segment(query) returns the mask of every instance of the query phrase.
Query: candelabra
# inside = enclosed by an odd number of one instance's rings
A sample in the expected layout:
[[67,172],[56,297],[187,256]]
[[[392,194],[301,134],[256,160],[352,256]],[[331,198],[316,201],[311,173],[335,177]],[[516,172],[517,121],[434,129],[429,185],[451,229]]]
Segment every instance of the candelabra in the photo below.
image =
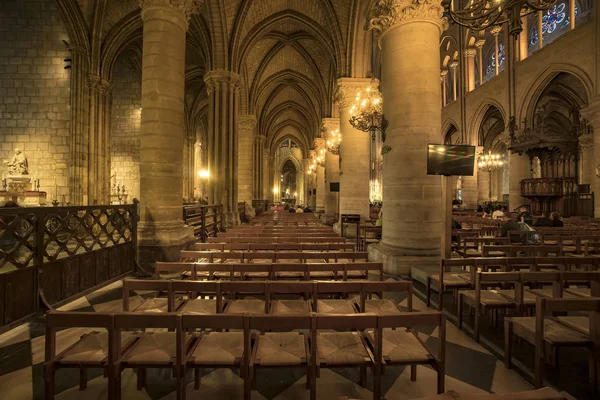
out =
[[119,203],[127,196],[125,192],[125,185],[123,184],[124,185],[115,184],[113,187],[113,194],[112,196],[116,197]]
[[379,81],[376,79],[372,79],[370,86],[363,91],[358,92],[354,100],[354,103],[350,110],[351,117],[349,121],[354,128],[365,132],[371,132],[372,138],[375,141],[375,132],[379,129],[382,133],[383,142],[385,139],[385,130],[387,126],[387,122],[384,117],[383,112],[383,100],[381,94],[378,89]]
[[340,153],[340,146],[342,138],[341,139],[341,134],[337,128],[335,131],[329,132],[327,141],[326,143],[328,151],[334,155],[339,155]]
[[489,150],[488,153],[479,155],[478,164],[478,168],[483,171],[487,171],[489,174],[489,179],[488,198],[491,199],[492,197],[492,172],[503,168],[505,163],[503,156],[498,154],[493,153]]

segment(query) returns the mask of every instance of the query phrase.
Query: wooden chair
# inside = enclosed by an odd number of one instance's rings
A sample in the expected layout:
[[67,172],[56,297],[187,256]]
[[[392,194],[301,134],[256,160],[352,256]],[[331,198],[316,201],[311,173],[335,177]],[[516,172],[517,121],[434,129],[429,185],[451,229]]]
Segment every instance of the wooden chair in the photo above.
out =
[[[600,299],[596,298],[584,299],[553,299],[538,297],[536,305],[536,314],[535,318],[527,317],[505,318],[505,368],[511,368],[512,362],[512,349],[513,335],[516,335],[535,345],[535,387],[540,388],[543,384],[544,362],[547,347],[554,348],[566,346],[571,347],[586,347],[590,349],[590,382],[597,389],[596,375],[597,361],[595,355],[598,350],[593,345],[600,339],[599,335],[598,324],[600,320]],[[589,319],[594,326],[590,326],[588,330],[593,336],[587,335],[570,327],[560,319],[546,316],[546,312],[587,312],[591,314]]]
[[256,279],[261,280],[266,280],[272,278],[272,264],[268,263],[262,263],[260,264],[234,264],[233,266],[234,276],[238,276],[243,280],[252,280]]
[[[122,298],[123,302],[123,311],[146,312],[170,312],[175,311],[178,306],[175,302],[175,298],[171,299],[168,294],[171,290],[171,281],[163,280],[149,280],[123,279],[123,294]],[[155,297],[145,299],[143,302],[134,309],[130,311],[130,294],[131,290],[150,291],[155,292]],[[160,297],[162,293],[168,297]]]
[[[306,370],[307,385],[311,391],[311,398],[315,399],[315,386],[310,384],[314,379],[313,370],[310,360],[310,349],[308,341],[311,330],[313,317],[309,313],[292,315],[250,315],[250,329],[262,332],[255,336],[249,370],[250,379],[256,379],[257,370],[261,368],[302,368]],[[264,332],[268,330],[284,330],[284,332]],[[293,330],[304,330],[307,332],[299,332]]]
[[379,280],[383,282],[383,263],[365,262],[356,262],[354,263],[344,263],[344,268],[342,276],[342,280],[359,279],[363,280],[369,278],[369,272],[373,272],[377,273]]
[[216,281],[192,281],[188,280],[184,281],[171,281],[171,289],[169,293],[170,302],[174,303],[175,294],[185,294],[187,298],[177,309],[178,311],[186,314],[209,315],[220,313],[223,311],[222,298],[220,291],[220,282]]
[[191,262],[156,262],[155,265],[154,279],[180,279],[185,276],[189,276],[190,279],[197,280],[197,277],[195,267],[195,263]]
[[[182,382],[184,378],[181,374],[181,366],[184,355],[184,351],[192,342],[191,335],[181,335],[181,315],[172,313],[125,313],[114,315],[115,339],[116,347],[115,354],[123,354],[115,361],[114,368],[116,393],[115,398],[120,399],[121,395],[121,373],[124,368],[137,368],[137,387],[140,391],[145,385],[146,368],[164,368],[171,369],[177,381],[177,398],[182,399]],[[121,352],[123,330],[134,329],[148,329],[151,328],[165,328],[171,330],[167,332],[141,332],[138,339],[125,351]]]
[[[431,306],[431,292],[432,286],[438,287],[439,294],[438,310],[443,311],[443,296],[446,290],[450,288],[454,291],[454,298],[456,303],[458,289],[463,288],[469,288],[472,284],[471,275],[469,271],[474,268],[475,259],[442,259],[441,263],[440,274],[427,275],[426,288],[426,299],[427,307]],[[460,272],[452,271],[456,268],[460,268]]]
[[275,262],[275,252],[261,251],[255,251],[257,252],[244,253],[244,260],[248,263],[252,263],[256,262],[263,263],[271,263]]
[[[327,315],[319,314],[313,317],[313,326],[311,334],[311,358],[313,362],[313,377],[319,378],[321,368],[349,368],[356,367],[360,368],[360,386],[366,386],[366,367],[372,368],[375,379],[380,379],[381,373],[381,357],[375,357],[367,344],[362,331],[369,329],[377,329],[378,316],[368,314],[342,315]],[[316,379],[311,379],[311,400],[316,400]],[[374,390],[373,400],[380,400],[382,395]],[[332,332],[322,332],[322,330],[336,330]],[[374,387],[376,389],[381,385],[376,383]]]
[[[276,282],[272,281],[268,283],[268,289],[269,297],[268,302],[269,314],[280,315],[309,314],[312,310],[310,297],[312,297],[316,289],[317,282],[300,281]],[[303,299],[289,299],[289,295],[302,295]],[[282,295],[285,297],[280,299],[276,295]]]
[[286,264],[281,263],[277,264],[271,264],[271,280],[304,280],[308,279],[308,266],[304,263],[292,263]]
[[[350,294],[361,294],[361,282],[357,281],[353,282],[344,282],[338,281],[332,282],[318,281],[313,297],[313,308],[316,312],[324,314],[352,314],[357,311],[354,305],[354,301],[349,299],[348,298]],[[335,299],[330,298],[324,299],[319,299],[321,294],[333,295],[344,297]]]
[[[368,331],[367,338],[378,357],[382,358],[383,372],[385,374],[385,367],[395,365],[411,365],[411,381],[417,381],[417,365],[430,365],[437,373],[437,394],[443,393],[445,389],[445,359],[446,337],[446,321],[444,315],[440,312],[413,312],[415,313],[388,314],[378,315],[377,334],[373,331]],[[425,327],[432,326],[438,327],[439,337],[439,345],[436,352],[424,343],[415,331],[414,327]],[[374,392],[381,395],[381,381],[381,377],[375,375]]]
[[[224,313],[235,314],[245,313],[256,314],[266,314],[268,311],[268,305],[266,300],[268,297],[268,287],[265,281],[260,282],[246,281],[223,281],[219,284],[222,295],[227,296],[224,309]],[[257,297],[262,297],[262,300],[253,298],[252,299],[242,298],[248,296]]]
[[[190,346],[186,347],[186,353],[182,361],[182,376],[186,377],[186,370],[191,367],[194,371],[194,389],[199,390],[201,383],[200,372],[202,368],[238,368],[244,382],[243,399],[250,400],[251,389],[250,384],[250,377],[248,372],[251,349],[251,336],[249,326],[249,314],[240,314],[198,315],[184,314],[181,319],[182,327],[179,333],[179,343],[185,343],[185,332],[195,332],[197,337]],[[184,385],[184,378],[179,382],[183,384],[180,390],[183,400],[187,394]],[[200,330],[213,330],[210,332],[197,332]],[[227,330],[225,333],[219,330]],[[228,330],[237,330],[233,332]]]
[[315,264],[309,263],[311,264],[306,264],[307,268],[308,279],[331,280],[336,280],[343,277],[344,270],[345,264],[331,263],[325,263]]
[[[400,314],[402,312],[397,303],[388,299],[384,299],[384,292],[403,293],[404,291],[407,295],[407,305],[408,311],[412,311],[412,290],[413,286],[411,281],[390,281],[376,282],[365,281],[361,282],[360,303],[355,304],[359,311],[365,313],[372,313],[377,315]],[[377,294],[379,298],[375,299],[371,298],[372,294]]]

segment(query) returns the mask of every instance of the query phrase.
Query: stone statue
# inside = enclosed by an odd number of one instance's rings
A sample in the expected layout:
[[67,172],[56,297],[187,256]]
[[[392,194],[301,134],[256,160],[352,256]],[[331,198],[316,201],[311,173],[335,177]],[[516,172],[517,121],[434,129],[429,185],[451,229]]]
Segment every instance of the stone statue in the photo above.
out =
[[15,153],[10,161],[4,161],[8,168],[9,175],[28,175],[28,161],[26,157],[19,148],[15,148]]

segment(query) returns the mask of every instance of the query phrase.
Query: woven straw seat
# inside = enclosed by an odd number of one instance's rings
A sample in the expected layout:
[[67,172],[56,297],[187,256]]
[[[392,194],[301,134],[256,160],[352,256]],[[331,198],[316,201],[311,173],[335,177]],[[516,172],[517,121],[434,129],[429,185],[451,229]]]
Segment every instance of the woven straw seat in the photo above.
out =
[[369,355],[358,333],[356,332],[320,332],[317,337],[318,358],[329,365],[358,365],[366,363],[370,361]]
[[[219,279],[227,279],[231,277],[231,273],[230,272],[222,271],[215,271],[213,275],[214,278]],[[241,273],[239,272],[234,272],[233,275],[236,279],[237,278],[241,277]]]
[[279,271],[275,274],[277,278],[286,279],[300,279],[304,277],[304,272],[300,271]]
[[265,303],[263,300],[245,299],[231,301],[226,310],[227,313],[240,313],[261,314],[265,314]]
[[168,298],[148,298],[133,311],[138,312],[168,312]]
[[298,299],[299,300],[276,300],[271,302],[271,307],[270,314],[287,315],[308,314],[311,312],[311,308],[310,301]]
[[[466,287],[470,286],[470,275],[467,273],[448,273],[444,275],[444,285],[448,287],[456,286],[459,287]],[[435,274],[431,276],[432,282],[438,282],[439,284],[440,278],[440,274]]]
[[[367,277],[367,272],[365,271],[356,270],[346,271],[346,276],[349,278],[362,279]],[[343,276],[343,272],[341,270],[338,275]]]
[[201,337],[197,345],[191,355],[189,364],[211,365],[236,365],[241,363],[244,351],[244,339],[243,332],[212,332]]
[[333,278],[335,276],[333,272],[329,271],[310,271],[308,275],[312,278],[323,279],[321,278],[329,279]]
[[572,287],[574,288],[566,288],[563,293],[563,297],[565,294],[565,292],[572,295],[580,297],[591,297],[591,289],[589,288],[578,288]]
[[563,246],[563,252],[566,253],[575,253],[577,251],[577,247],[575,246],[570,245],[568,246],[564,245],[566,246]]
[[[514,304],[514,300],[511,300],[505,297],[500,294],[495,290],[482,290],[481,292],[480,303],[484,305],[509,305]],[[461,290],[459,293],[474,302],[476,298],[476,290]]]
[[317,312],[327,314],[352,314],[356,312],[351,300],[335,299],[328,299],[324,300],[317,300]]
[[481,257],[482,255],[482,254],[479,250],[475,249],[467,249],[465,252],[466,257],[470,258]]
[[306,263],[325,263],[328,261],[325,259],[308,259],[307,258]]
[[[523,301],[525,305],[530,306],[535,306],[537,296],[529,291],[525,290],[523,293]],[[514,300],[515,298],[515,291],[513,290],[493,290],[493,291],[502,295],[507,298]]]
[[563,324],[589,337],[590,331],[590,324],[589,317],[585,316],[560,316],[556,318]]
[[[61,357],[60,362],[65,363],[101,363],[107,360],[108,356],[108,331],[98,332],[95,331],[83,336],[81,340],[74,346],[65,352]],[[131,332],[123,332],[121,340],[121,348],[126,348],[137,336]]]
[[[584,335],[562,324],[555,320],[546,318],[544,321],[544,340],[555,343],[584,343],[589,342],[589,339]],[[534,317],[513,317],[511,320],[513,324],[518,325],[531,332],[535,332],[536,318]]]
[[507,255],[504,252],[500,251],[493,250],[488,252],[488,257],[504,257]]
[[[537,296],[550,298],[554,297],[553,294],[553,289],[551,288],[544,288],[540,289],[529,289],[528,291],[533,294]],[[580,297],[566,291],[564,291],[563,294],[563,298],[578,298]]]
[[[433,358],[424,346],[415,336],[413,332],[402,329],[393,330],[386,327],[383,331],[382,345],[383,343],[382,355],[385,361],[394,363],[407,362],[430,362]],[[375,343],[374,334],[373,330],[368,332],[371,343]]]
[[272,333],[268,332],[258,338],[258,345],[256,353],[256,364],[263,366],[294,365],[300,365],[306,363],[306,355],[305,336],[298,332],[286,332]]
[[269,272],[246,272],[248,273],[244,273],[244,276],[251,279],[268,279],[269,277]]
[[383,299],[367,299],[365,302],[365,311],[363,312],[369,313],[373,313],[379,315],[399,314],[402,312],[398,308],[395,303],[389,300]]
[[[176,336],[175,332],[155,332],[143,334],[136,343],[131,351],[125,355],[123,361],[130,364],[153,364],[151,363],[163,364],[175,361],[176,354]],[[191,335],[186,335],[187,339],[191,338]]]
[[217,313],[216,306],[216,300],[212,299],[194,299],[188,301],[180,311],[187,314],[193,314],[208,315]]

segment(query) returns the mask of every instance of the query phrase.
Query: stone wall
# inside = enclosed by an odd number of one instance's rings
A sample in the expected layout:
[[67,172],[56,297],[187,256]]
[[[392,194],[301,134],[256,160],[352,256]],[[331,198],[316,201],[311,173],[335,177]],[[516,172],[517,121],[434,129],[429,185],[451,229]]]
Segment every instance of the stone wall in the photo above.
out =
[[62,60],[70,56],[63,41],[69,39],[54,0],[1,0],[0,5],[0,161],[12,157],[14,149],[20,147],[28,158],[30,174],[39,176],[42,191],[48,191],[48,202],[55,198],[58,191],[59,201],[69,201],[69,176],[70,152],[69,143],[70,121],[70,71],[64,69],[66,63]]
[[112,87],[111,144],[111,191],[114,184],[125,185],[129,204],[134,197],[140,199],[140,182],[139,178],[140,150],[141,93],[141,72],[129,61],[127,56],[123,55],[117,61],[113,75]]

